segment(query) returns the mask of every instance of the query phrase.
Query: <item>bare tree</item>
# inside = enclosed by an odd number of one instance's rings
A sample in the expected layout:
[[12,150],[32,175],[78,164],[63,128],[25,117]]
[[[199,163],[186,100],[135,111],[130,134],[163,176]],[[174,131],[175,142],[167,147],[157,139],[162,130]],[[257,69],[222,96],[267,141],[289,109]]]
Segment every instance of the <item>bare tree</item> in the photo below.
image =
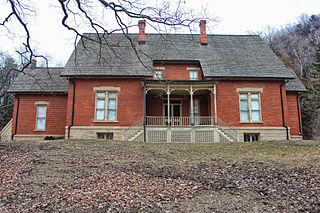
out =
[[12,118],[13,102],[13,96],[12,94],[8,94],[7,91],[9,87],[14,81],[19,73],[15,71],[18,67],[17,63],[15,61],[12,57],[7,54],[0,52],[0,129],[2,129],[7,122]]
[[[106,1],[108,0],[58,0],[53,2],[55,9],[58,8],[62,14],[62,18],[57,13],[57,21],[60,19],[62,25],[66,28],[74,33],[75,37],[75,45],[80,38],[85,38],[95,42],[109,44],[105,39],[104,35],[109,35],[115,32],[123,33],[130,42],[132,42],[128,35],[131,28],[137,26],[138,19],[143,19],[155,30],[159,32],[166,32],[173,29],[178,30],[182,28],[186,29],[192,32],[196,23],[197,25],[200,19],[206,19],[215,20],[209,18],[205,10],[198,12],[188,9],[184,0],[170,1],[126,0]],[[35,52],[31,42],[32,34],[28,26],[28,18],[35,15],[33,4],[35,0],[21,1],[23,0],[8,0],[7,4],[11,7],[4,19],[0,21],[0,26],[12,31],[13,29],[8,29],[9,23],[15,20],[22,27],[25,35],[25,41],[23,44],[24,50],[17,52],[25,59],[27,54],[27,63],[25,63],[21,70],[22,71],[31,64],[31,59],[35,57],[46,59],[44,56]],[[88,37],[83,34],[83,29],[96,33],[96,38]]]
[[320,15],[315,15],[309,16],[305,15],[301,15],[297,24],[289,25],[281,29],[275,31],[265,30],[259,33],[266,41],[269,45],[277,54],[281,60],[287,62],[285,64],[290,66],[301,78],[304,83],[307,90],[301,97],[303,124],[305,138],[310,139],[315,138],[320,135],[319,120],[320,113],[319,108],[319,98],[320,90],[318,81],[320,81],[318,71],[315,71],[315,63],[319,65],[319,53],[320,33]]

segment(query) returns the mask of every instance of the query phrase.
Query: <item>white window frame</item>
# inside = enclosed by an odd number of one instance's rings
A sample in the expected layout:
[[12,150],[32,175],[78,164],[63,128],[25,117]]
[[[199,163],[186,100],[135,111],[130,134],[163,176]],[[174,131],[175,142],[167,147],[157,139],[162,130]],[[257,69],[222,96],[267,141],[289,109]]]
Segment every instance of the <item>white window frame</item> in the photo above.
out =
[[[240,123],[263,123],[262,121],[262,117],[261,100],[261,94],[263,91],[263,89],[261,88],[238,88],[237,91],[239,95],[239,109]],[[247,100],[248,104],[248,112],[249,120],[242,120],[241,115],[241,100]],[[259,103],[259,116],[260,120],[253,120],[252,117],[252,101],[258,101]],[[257,94],[258,96],[258,98],[252,98],[251,95],[253,94]],[[241,94],[246,94],[247,96],[247,98],[241,98]]]
[[189,71],[189,80],[199,80],[198,75],[198,71]]
[[[94,122],[118,122],[117,117],[118,119],[118,97],[119,95],[120,87],[96,87],[94,88],[95,96],[95,105],[94,118]],[[97,116],[97,102],[99,99],[102,100],[104,100],[104,118],[102,119],[98,119]],[[116,100],[115,101],[115,109],[110,109],[108,108],[108,104],[110,99]],[[108,118],[108,114],[110,110],[115,110],[115,119],[109,120]],[[98,93],[104,93],[104,97],[100,96],[99,98]],[[115,96],[109,97],[110,92],[111,93],[115,93]]]
[[[36,103],[35,101],[36,109],[36,113],[35,126],[35,130],[33,131],[46,131],[47,115],[48,107],[49,103],[45,101],[37,101]],[[45,113],[44,117],[40,117],[39,114],[39,108],[41,107],[45,107]],[[38,126],[39,119],[44,119],[44,128],[39,129]]]

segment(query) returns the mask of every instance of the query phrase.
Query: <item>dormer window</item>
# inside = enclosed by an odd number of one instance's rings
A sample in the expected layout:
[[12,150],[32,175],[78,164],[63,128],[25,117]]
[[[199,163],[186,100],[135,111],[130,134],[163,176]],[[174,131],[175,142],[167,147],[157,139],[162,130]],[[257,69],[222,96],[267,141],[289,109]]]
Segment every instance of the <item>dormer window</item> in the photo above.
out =
[[189,80],[198,80],[198,71],[189,71]]
[[162,75],[163,71],[154,71],[154,80],[162,80]]
[[153,67],[153,79],[156,80],[163,80],[163,71],[166,69],[163,67]]

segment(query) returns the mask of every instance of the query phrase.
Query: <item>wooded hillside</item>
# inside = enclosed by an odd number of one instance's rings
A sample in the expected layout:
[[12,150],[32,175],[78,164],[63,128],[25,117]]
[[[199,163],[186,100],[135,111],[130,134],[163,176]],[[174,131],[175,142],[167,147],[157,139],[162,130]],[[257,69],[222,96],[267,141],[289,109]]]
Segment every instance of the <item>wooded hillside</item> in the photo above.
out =
[[303,127],[304,139],[311,139],[320,138],[320,58],[320,15],[315,15],[309,16],[305,15],[301,15],[299,20],[297,23],[289,25],[281,29],[275,29],[268,27],[264,31],[258,32],[265,40],[267,43],[285,65],[293,69],[304,84],[308,92],[301,94],[301,100]]

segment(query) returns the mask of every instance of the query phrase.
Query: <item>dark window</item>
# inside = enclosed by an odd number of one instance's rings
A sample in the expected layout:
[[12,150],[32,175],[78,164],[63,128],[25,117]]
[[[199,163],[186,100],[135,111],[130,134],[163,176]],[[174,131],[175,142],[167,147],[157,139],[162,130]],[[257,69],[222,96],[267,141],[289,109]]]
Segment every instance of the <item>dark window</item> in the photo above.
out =
[[97,133],[97,137],[98,139],[113,140],[113,133]]
[[113,133],[107,133],[106,135],[106,139],[109,140],[113,140]]
[[249,142],[250,140],[250,135],[248,134],[244,134],[244,142]]
[[259,141],[259,134],[256,133],[252,134],[246,134],[245,132],[244,137],[244,142],[248,142]]

